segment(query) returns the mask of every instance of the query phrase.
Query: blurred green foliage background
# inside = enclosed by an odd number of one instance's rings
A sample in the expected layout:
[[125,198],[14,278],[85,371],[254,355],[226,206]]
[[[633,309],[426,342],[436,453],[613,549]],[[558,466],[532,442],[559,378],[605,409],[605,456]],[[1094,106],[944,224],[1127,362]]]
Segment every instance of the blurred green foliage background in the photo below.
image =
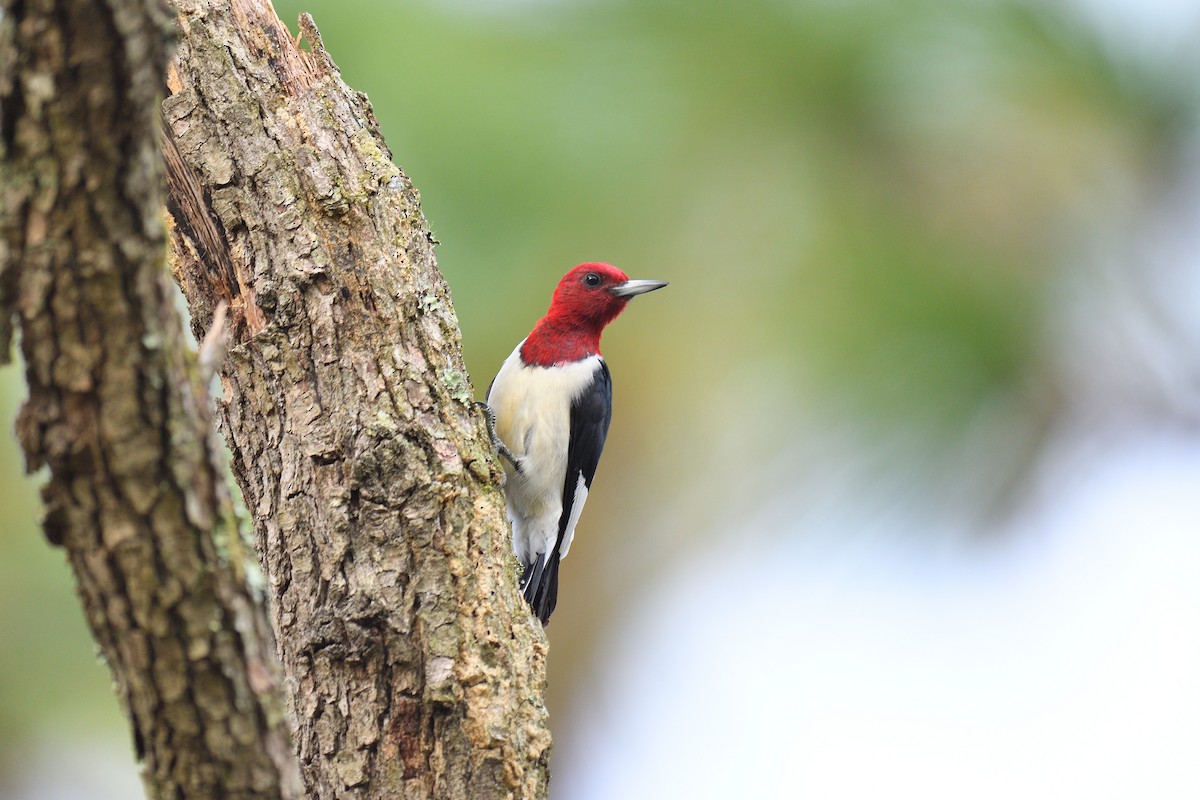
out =
[[[640,593],[663,567],[720,534],[718,521],[745,518],[767,489],[803,487],[793,456],[812,446],[811,471],[823,469],[813,431],[837,430],[885,468],[909,475],[915,493],[940,491],[940,473],[981,430],[990,443],[984,506],[1001,505],[1033,461],[1072,393],[1052,360],[1052,341],[1075,296],[1094,280],[1094,255],[1156,213],[1196,132],[1195,62],[1187,47],[1128,47],[1066,2],[867,0],[820,2],[678,0],[508,3],[288,0],[275,4],[286,23],[310,10],[347,83],[369,95],[395,160],[419,187],[463,330],[465,352],[479,397],[501,361],[544,311],[558,276],[581,260],[612,261],[634,277],[669,280],[671,288],[635,302],[604,339],[617,393],[611,442],[563,577],[562,599],[551,632],[552,714],[563,719],[601,636],[637,610]],[[0,503],[6,510],[0,565],[0,753],[34,737],[75,737],[97,727],[123,738],[105,673],[94,658],[61,558],[37,534],[34,481],[22,478],[15,446],[7,436],[0,451]],[[20,389],[19,369],[0,372],[1,417],[11,426]],[[672,534],[653,542],[638,538],[647,518],[672,517]]]

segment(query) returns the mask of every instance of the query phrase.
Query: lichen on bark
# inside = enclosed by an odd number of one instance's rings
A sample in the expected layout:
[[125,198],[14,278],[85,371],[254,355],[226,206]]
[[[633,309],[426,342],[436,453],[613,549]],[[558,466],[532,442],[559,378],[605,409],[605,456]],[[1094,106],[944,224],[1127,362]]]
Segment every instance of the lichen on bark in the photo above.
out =
[[16,425],[30,472],[46,467],[44,530],[51,543],[62,545],[74,572],[86,618],[115,679],[117,693],[128,715],[148,794],[157,798],[274,798],[300,795],[299,774],[288,736],[269,625],[246,578],[230,502],[209,434],[207,398],[185,344],[166,269],[161,160],[156,120],[161,83],[172,40],[170,10],[154,0],[6,0],[0,7],[0,358],[10,357],[12,321],[17,320],[29,394]]
[[300,20],[309,49],[301,49],[264,3],[179,0],[181,44],[163,105],[175,273],[187,297],[197,333],[204,330],[218,301],[231,303],[234,339],[219,372],[223,391],[218,414],[233,455],[234,470],[254,522],[293,706],[299,756],[310,791],[318,797],[543,797],[550,741],[543,700],[546,640],[517,593],[497,469],[463,363],[456,320],[414,186],[393,163],[365,97],[344,85],[310,18]]

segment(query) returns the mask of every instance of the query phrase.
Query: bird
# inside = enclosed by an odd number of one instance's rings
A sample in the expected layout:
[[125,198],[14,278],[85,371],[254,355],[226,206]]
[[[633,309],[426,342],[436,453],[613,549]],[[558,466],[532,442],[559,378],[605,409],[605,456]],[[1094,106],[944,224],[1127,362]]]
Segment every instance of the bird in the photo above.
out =
[[636,296],[667,286],[663,280],[631,280],[623,271],[606,262],[581,263],[561,277],[547,312],[505,360],[488,389],[485,403],[490,431],[503,466],[507,513],[512,525],[513,550],[522,565],[519,589],[542,625],[547,627],[557,602],[559,561],[567,555],[600,458],[611,420],[612,384],[609,369],[600,351],[601,333]]

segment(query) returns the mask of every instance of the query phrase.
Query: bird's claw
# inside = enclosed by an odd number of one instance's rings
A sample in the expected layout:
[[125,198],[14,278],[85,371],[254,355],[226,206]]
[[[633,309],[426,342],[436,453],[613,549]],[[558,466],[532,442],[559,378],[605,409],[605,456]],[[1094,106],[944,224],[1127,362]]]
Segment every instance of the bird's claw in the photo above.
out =
[[476,401],[484,413],[489,434],[494,448],[498,454],[510,463],[517,472],[521,472],[520,458],[514,455],[499,437],[495,429],[496,418],[494,410],[484,401]]

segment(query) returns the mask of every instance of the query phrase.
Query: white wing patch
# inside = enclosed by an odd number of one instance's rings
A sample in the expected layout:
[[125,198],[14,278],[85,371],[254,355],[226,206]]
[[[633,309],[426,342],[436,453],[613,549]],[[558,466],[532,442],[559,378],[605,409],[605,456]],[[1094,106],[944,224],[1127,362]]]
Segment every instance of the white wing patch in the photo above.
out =
[[588,490],[582,472],[577,477],[573,502],[560,549],[560,560],[566,556],[572,542],[575,530],[588,494]]

